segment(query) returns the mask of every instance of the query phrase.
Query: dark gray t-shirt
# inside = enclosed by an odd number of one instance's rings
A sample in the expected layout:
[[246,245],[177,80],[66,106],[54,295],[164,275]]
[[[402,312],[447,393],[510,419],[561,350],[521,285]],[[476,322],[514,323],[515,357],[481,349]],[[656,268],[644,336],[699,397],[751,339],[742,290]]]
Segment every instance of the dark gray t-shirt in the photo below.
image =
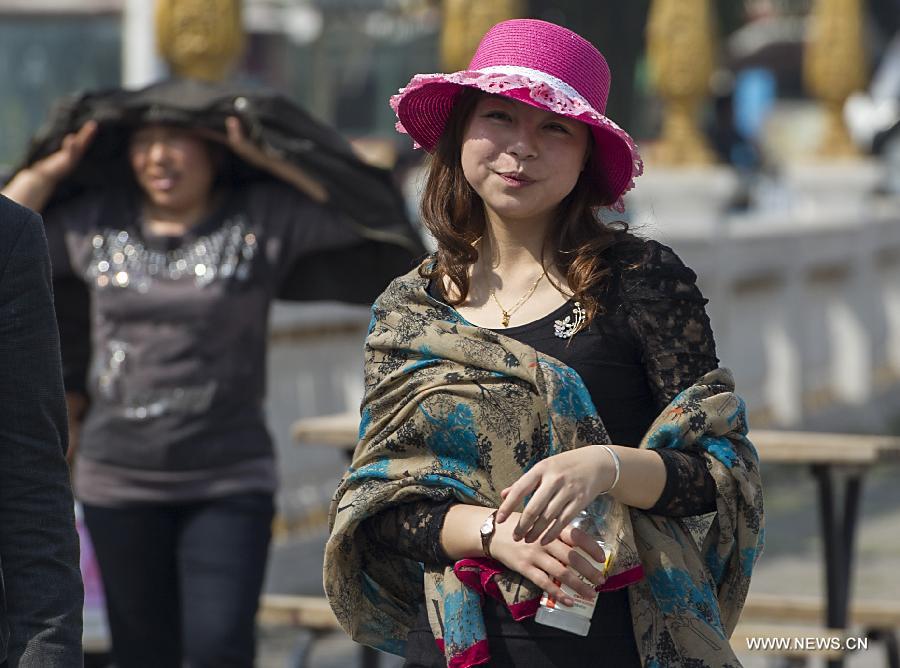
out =
[[[376,271],[381,244],[363,240],[350,223],[282,183],[262,182],[246,185],[222,197],[214,213],[182,237],[152,237],[142,231],[138,213],[123,195],[91,195],[47,213],[61,333],[69,342],[64,353],[68,389],[85,390],[91,402],[82,430],[75,488],[84,501],[110,505],[131,501],[185,500],[238,491],[275,489],[272,443],[264,423],[265,355],[269,309],[275,296],[372,299],[383,285],[372,287],[371,294],[347,294],[348,271]],[[389,261],[384,283],[399,267]],[[86,285],[89,299],[79,296]],[[88,338],[89,329],[90,349],[80,343]],[[84,307],[89,302],[89,321]]]

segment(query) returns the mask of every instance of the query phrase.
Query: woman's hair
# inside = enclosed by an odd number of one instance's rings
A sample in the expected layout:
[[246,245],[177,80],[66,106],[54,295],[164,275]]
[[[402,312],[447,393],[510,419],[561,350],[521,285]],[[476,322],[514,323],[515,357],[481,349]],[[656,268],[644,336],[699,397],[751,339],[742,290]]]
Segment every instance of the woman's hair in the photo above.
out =
[[[432,158],[421,204],[421,220],[437,242],[436,262],[424,264],[419,271],[423,277],[433,280],[449,304],[457,305],[465,301],[470,287],[468,267],[478,259],[478,252],[473,245],[484,233],[486,222],[484,204],[465,178],[461,164],[461,145],[466,126],[479,99],[487,94],[474,89],[464,89],[459,95]],[[603,224],[596,215],[598,207],[608,203],[608,194],[601,192],[583,170],[572,192],[559,204],[558,215],[559,224],[549,230],[544,246],[550,241],[555,248],[553,260],[567,278],[567,282],[586,311],[585,325],[602,310],[597,294],[607,283],[611,270],[602,253],[615,244],[628,241],[637,241],[629,232],[626,222]],[[444,287],[445,275],[453,283],[459,295],[451,300]]]

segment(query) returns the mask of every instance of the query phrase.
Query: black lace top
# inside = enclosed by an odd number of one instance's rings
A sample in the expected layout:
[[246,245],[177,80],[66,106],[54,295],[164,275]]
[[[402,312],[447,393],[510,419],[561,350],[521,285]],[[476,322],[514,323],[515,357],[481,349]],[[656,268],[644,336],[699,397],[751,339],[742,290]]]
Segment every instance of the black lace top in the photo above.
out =
[[[613,274],[601,301],[604,310],[572,338],[564,338],[567,323],[574,323],[578,315],[572,302],[536,321],[524,325],[497,330],[563,362],[580,374],[614,444],[637,447],[652,421],[675,395],[718,364],[712,330],[704,308],[706,303],[695,283],[697,277],[670,248],[653,241],[619,245],[608,252]],[[440,535],[446,513],[456,500],[440,502],[424,499],[384,511],[363,523],[368,538],[381,548],[410,559],[432,565],[451,563],[441,546]],[[658,450],[668,474],[663,491],[650,512],[670,516],[691,516],[715,510],[715,486],[701,455],[689,452]]]

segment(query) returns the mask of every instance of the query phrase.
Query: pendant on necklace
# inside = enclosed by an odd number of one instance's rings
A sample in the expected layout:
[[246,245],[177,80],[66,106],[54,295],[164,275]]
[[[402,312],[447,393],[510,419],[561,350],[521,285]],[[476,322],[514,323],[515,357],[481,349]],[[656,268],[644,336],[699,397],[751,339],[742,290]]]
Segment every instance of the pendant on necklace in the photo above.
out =
[[502,326],[504,327],[508,327],[511,314],[504,312],[503,311],[502,322]]

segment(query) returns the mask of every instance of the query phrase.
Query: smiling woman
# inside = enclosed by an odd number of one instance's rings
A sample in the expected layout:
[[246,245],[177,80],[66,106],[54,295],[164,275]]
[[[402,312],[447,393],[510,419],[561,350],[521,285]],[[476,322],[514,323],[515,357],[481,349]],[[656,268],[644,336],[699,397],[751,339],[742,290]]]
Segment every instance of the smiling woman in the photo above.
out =
[[463,137],[460,163],[466,180],[483,202],[491,225],[526,225],[546,230],[553,221],[556,207],[573,189],[589,156],[589,133],[584,123],[498,96],[485,95],[480,98],[467,124]]
[[[391,100],[403,130],[432,155],[422,202],[422,220],[437,241],[437,250],[415,270],[396,279],[376,301],[366,347],[366,386],[359,446],[333,501],[324,575],[326,593],[340,623],[358,640],[406,656],[406,667],[606,665],[624,668],[646,665],[738,665],[727,640],[741,606],[761,541],[761,499],[755,454],[747,441],[743,409],[727,370],[718,370],[713,336],[694,275],[669,247],[630,235],[625,224],[605,225],[597,215],[599,206],[617,207],[642,168],[633,140],[603,114],[611,80],[605,59],[593,45],[565,28],[533,19],[500,22],[485,35],[468,68],[456,73],[418,75]],[[572,593],[599,600],[586,638],[538,624],[534,618],[542,590],[564,606],[573,604]],[[619,530],[606,555],[595,540],[569,523],[584,509],[594,513],[596,497],[606,494]],[[695,548],[689,517],[715,512],[702,556]]]
[[177,221],[199,221],[207,208],[215,176],[215,166],[211,147],[194,132],[184,127],[160,125],[148,125],[135,130],[130,139],[128,152],[130,164],[138,185],[147,197],[146,209],[150,229],[157,232],[166,224],[177,226]]

